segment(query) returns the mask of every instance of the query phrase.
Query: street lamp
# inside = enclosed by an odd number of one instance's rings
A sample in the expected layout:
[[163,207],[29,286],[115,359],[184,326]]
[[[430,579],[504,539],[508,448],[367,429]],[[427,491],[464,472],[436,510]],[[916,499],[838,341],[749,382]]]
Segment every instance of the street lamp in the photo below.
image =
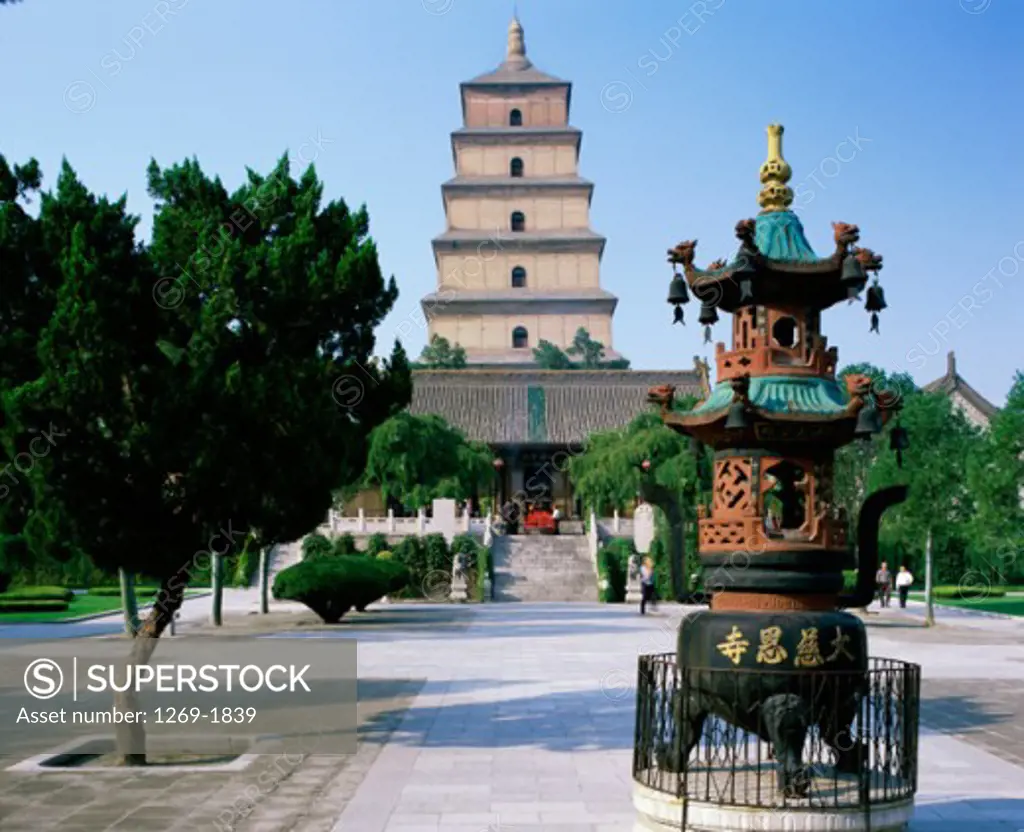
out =
[[498,516],[498,501],[500,490],[499,484],[503,468],[505,463],[500,457],[496,457],[492,463],[495,470],[495,478],[493,492],[493,514]]

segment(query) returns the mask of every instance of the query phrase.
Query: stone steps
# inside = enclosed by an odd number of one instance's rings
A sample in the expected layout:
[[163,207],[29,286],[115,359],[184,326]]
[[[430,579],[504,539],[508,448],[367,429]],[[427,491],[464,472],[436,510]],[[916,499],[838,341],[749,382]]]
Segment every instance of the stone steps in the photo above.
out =
[[496,601],[561,601],[596,602],[598,598],[595,573],[588,551],[586,538],[578,536],[530,536],[503,536],[496,538],[492,550],[495,574],[494,597]]

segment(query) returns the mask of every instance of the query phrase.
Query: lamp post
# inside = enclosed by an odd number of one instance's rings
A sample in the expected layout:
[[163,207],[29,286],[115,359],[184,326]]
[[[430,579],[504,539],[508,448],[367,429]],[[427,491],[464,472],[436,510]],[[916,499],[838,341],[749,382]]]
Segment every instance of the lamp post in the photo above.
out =
[[503,458],[497,457],[492,462],[495,472],[495,478],[493,492],[493,514],[499,515],[498,506],[498,502],[501,492],[500,481],[504,465]]

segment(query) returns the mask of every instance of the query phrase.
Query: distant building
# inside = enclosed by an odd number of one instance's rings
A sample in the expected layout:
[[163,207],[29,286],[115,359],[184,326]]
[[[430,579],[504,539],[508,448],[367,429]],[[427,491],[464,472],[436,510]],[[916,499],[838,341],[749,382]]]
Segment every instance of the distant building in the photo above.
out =
[[957,373],[955,355],[952,351],[947,354],[947,370],[945,375],[925,385],[922,389],[927,392],[940,392],[949,396],[954,406],[973,424],[982,429],[987,428],[992,417],[999,409],[973,388]]

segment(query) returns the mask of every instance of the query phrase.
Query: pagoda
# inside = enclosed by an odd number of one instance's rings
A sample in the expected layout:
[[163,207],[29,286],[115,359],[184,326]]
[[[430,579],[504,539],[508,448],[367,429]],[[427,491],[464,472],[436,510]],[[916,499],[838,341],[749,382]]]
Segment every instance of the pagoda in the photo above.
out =
[[[699,322],[709,329],[722,312],[732,315],[732,343],[716,345],[716,385],[692,410],[677,409],[670,385],[650,390],[667,427],[690,437],[697,453],[710,446],[714,459],[710,506],[698,506],[698,548],[710,607],[682,620],[675,657],[641,657],[635,778],[651,824],[659,790],[672,795],[665,812],[683,811],[683,829],[750,829],[750,809],[788,809],[788,818],[759,817],[757,828],[778,829],[899,829],[909,816],[916,779],[918,667],[870,657],[863,620],[845,609],[865,607],[872,601],[881,513],[906,498],[905,485],[870,494],[858,517],[857,555],[850,548],[847,519],[833,502],[834,456],[840,446],[877,434],[900,410],[897,395],[874,389],[866,376],[836,377],[837,353],[821,330],[822,311],[863,296],[873,332],[886,302],[877,278],[883,258],[858,244],[858,226],[833,222],[834,251],[822,258],[815,254],[791,205],[790,168],[782,155],[782,125],[768,126],[768,157],[760,169],[759,215],[736,224],[739,249],[732,261],[696,266],[696,241],[682,242],[668,252],[674,272],[668,298],[680,323],[691,296],[700,303]],[[898,456],[908,447],[906,432],[896,424],[889,433]],[[857,568],[856,590],[845,593],[843,571]],[[677,816],[662,815],[663,828],[679,828]],[[654,716],[663,702],[672,702],[672,716]]]

